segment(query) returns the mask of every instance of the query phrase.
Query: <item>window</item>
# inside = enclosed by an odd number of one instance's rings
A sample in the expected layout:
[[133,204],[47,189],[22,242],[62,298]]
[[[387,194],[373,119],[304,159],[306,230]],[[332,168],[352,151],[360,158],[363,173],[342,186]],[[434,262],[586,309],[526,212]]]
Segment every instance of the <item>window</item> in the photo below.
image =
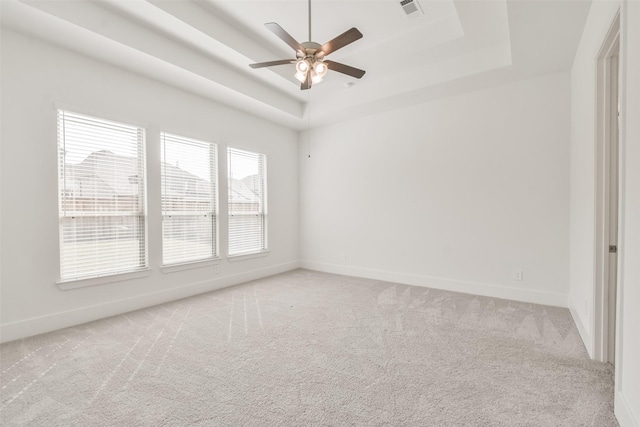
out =
[[217,248],[217,148],[215,144],[162,133],[161,137],[162,145],[162,202],[163,224],[163,264],[168,265],[212,259],[218,255]]
[[266,230],[266,155],[228,148],[228,162],[229,188],[228,192],[229,226],[229,256],[248,254],[265,251],[267,247]]
[[60,240],[60,275],[62,281],[66,281],[135,271],[147,267],[146,242],[146,205],[145,200],[144,129],[64,111],[58,111],[59,214]]

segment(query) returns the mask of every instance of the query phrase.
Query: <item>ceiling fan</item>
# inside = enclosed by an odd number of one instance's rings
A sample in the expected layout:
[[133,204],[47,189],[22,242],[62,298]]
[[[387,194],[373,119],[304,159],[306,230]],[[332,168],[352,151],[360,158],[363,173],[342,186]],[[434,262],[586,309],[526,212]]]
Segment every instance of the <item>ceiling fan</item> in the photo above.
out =
[[301,82],[301,90],[311,89],[312,84],[320,83],[329,69],[338,72],[360,79],[365,74],[363,70],[330,60],[326,60],[325,57],[339,49],[350,44],[363,37],[362,33],[354,27],[322,45],[311,41],[311,0],[308,0],[308,13],[309,41],[301,43],[297,41],[280,26],[274,22],[266,23],[265,26],[288,45],[293,48],[296,53],[296,59],[288,59],[249,64],[250,68],[261,68],[296,63],[295,77]]

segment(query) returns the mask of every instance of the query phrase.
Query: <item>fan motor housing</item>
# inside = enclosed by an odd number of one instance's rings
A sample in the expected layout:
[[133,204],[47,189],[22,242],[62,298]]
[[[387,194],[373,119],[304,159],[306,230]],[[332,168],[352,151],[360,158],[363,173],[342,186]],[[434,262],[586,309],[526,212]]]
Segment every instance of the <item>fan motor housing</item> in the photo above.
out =
[[[305,52],[297,51],[296,54],[297,58],[300,59],[310,57],[314,57],[320,61],[325,54],[319,52],[321,45],[318,43],[310,41],[300,43],[305,50]],[[320,54],[316,55],[316,53],[317,52]]]

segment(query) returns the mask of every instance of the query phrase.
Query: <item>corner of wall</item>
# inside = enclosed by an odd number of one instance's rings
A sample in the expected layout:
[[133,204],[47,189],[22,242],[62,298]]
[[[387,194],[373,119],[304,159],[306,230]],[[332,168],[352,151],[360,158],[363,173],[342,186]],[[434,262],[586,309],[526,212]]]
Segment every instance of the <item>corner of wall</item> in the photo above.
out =
[[591,359],[595,358],[594,357],[594,350],[593,339],[591,334],[591,330],[585,322],[577,309],[574,301],[570,298],[568,298],[568,306],[570,313],[577,328],[584,345]]
[[615,395],[614,410],[615,416],[619,423],[620,427],[640,427],[640,423],[637,417],[635,417],[627,400],[622,391],[618,390]]

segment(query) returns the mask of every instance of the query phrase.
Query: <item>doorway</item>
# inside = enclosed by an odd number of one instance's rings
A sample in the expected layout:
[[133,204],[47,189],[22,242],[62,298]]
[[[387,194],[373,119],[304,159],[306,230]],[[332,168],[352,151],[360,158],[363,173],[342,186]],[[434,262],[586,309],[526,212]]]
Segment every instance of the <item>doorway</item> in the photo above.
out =
[[619,152],[618,148],[619,134],[619,14],[614,21],[598,56],[597,79],[598,86],[597,107],[596,176],[596,269],[595,304],[595,359],[613,364],[615,359],[616,313],[618,250],[619,184],[618,174]]

